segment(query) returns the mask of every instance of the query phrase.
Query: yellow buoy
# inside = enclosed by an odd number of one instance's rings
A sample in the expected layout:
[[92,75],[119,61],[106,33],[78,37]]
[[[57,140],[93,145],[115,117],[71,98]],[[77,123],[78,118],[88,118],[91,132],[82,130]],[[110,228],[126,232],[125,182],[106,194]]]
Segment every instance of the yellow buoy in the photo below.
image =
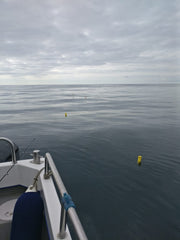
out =
[[65,113],[65,117],[67,117],[67,113]]
[[143,157],[139,155],[137,160],[137,164],[140,165],[141,165],[142,158]]

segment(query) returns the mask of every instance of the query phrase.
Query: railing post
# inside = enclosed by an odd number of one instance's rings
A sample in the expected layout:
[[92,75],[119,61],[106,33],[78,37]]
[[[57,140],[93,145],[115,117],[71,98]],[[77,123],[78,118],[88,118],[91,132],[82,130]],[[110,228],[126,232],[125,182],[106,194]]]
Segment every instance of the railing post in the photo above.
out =
[[15,164],[17,163],[16,158],[15,147],[13,142],[9,139],[4,137],[0,137],[0,140],[2,140],[9,143],[11,148],[12,159],[12,163]]
[[66,223],[67,211],[65,209],[63,203],[61,206],[61,210],[60,223],[60,227],[59,236],[62,240],[63,239],[66,237]]
[[47,179],[50,177],[50,173],[49,175],[50,171],[48,160],[46,155],[45,157],[45,165],[44,178]]

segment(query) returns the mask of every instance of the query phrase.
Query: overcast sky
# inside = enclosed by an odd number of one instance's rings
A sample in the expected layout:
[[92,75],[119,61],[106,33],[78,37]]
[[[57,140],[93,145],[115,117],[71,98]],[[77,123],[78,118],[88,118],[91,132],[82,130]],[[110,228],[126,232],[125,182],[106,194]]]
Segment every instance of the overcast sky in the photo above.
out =
[[153,83],[180,82],[180,0],[78,0],[0,0],[0,84],[50,84],[105,83]]

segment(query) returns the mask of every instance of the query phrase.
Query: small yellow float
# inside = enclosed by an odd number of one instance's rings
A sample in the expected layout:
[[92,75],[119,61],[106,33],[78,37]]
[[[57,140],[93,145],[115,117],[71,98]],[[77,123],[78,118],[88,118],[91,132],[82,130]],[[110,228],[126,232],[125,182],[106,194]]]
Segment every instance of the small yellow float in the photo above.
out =
[[142,159],[142,158],[143,157],[139,155],[137,161],[137,163],[140,167]]

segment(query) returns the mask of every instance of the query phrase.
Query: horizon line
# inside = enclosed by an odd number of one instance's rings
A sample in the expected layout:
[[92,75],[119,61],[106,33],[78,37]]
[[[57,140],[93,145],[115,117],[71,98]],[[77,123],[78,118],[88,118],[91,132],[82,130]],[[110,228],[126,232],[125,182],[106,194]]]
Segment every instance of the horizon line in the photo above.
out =
[[180,84],[180,82],[167,82],[165,83],[58,83],[54,84],[46,83],[30,84],[2,84],[0,82],[0,86],[36,86],[47,85],[51,86],[56,85],[54,86],[61,85],[169,85]]

